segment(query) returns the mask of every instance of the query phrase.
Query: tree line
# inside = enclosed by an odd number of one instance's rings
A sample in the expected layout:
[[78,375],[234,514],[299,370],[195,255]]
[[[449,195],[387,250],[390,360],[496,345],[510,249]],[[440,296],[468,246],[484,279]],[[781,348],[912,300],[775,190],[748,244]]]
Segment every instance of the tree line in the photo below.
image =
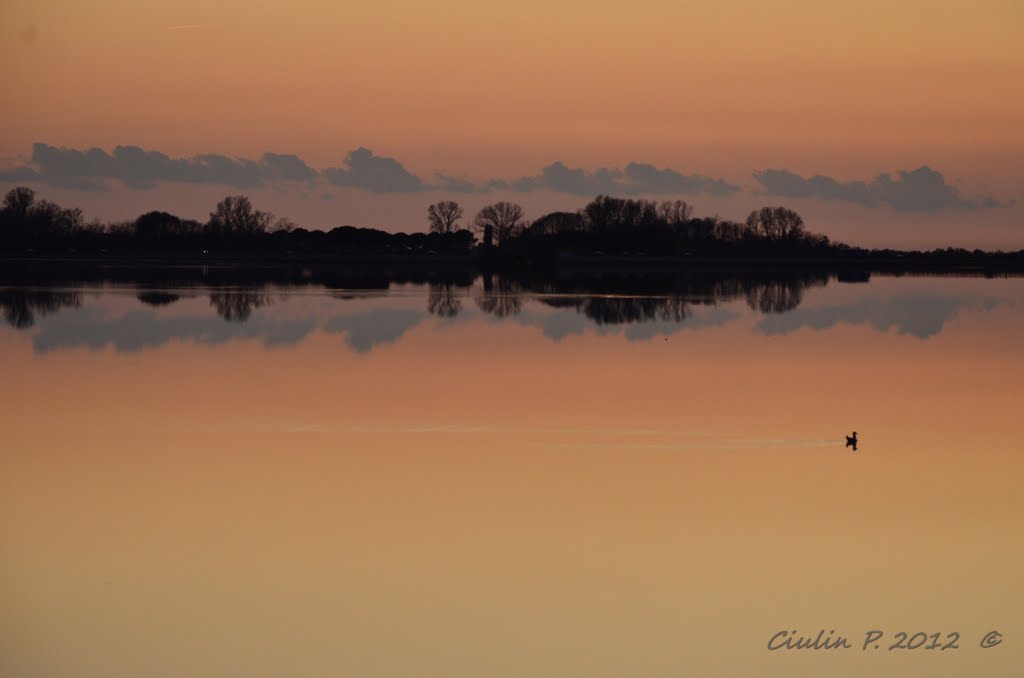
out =
[[457,201],[441,201],[427,206],[426,232],[393,233],[377,229],[343,226],[327,230],[310,230],[256,208],[245,195],[225,196],[203,222],[160,211],[147,212],[133,220],[107,223],[85,220],[82,209],[67,209],[47,200],[37,200],[33,190],[20,186],[7,193],[0,208],[0,247],[10,252],[71,249],[76,250],[181,252],[214,251],[219,254],[240,254],[251,250],[284,253],[469,254],[475,252],[490,258],[527,259],[561,254],[674,255],[836,249],[827,237],[808,232],[800,215],[786,207],[767,207],[751,212],[744,222],[693,216],[693,207],[684,200],[664,201],[619,198],[600,195],[575,212],[552,212],[530,221],[519,204],[502,201],[487,205],[468,220]]
[[[682,200],[656,202],[652,200],[618,198],[600,195],[576,212],[555,212],[544,215],[531,222],[526,220],[521,205],[508,202],[498,202],[481,209],[469,224],[483,248],[570,250],[582,251],[607,250],[611,253],[636,253],[682,254],[711,245],[724,245],[742,243],[766,243],[796,245],[806,248],[828,248],[831,244],[828,237],[807,232],[799,213],[784,207],[765,207],[751,212],[743,224],[717,218],[693,218],[693,206]],[[456,231],[459,220],[465,215],[457,202],[445,201],[428,207],[428,221],[431,232],[448,233]]]

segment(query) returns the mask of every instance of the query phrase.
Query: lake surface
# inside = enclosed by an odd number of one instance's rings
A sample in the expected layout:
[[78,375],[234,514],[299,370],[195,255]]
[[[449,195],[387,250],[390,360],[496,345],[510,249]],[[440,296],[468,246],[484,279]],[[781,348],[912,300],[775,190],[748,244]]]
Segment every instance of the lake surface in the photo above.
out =
[[[393,284],[372,289],[104,285],[0,288],[0,425],[0,674],[23,678],[143,676],[1012,676],[1024,665],[1024,462],[1024,278],[875,277],[857,284],[829,278],[782,282],[693,284],[683,290],[592,294],[477,279],[471,284]],[[815,637],[821,628],[848,637],[852,650],[768,650],[769,639],[781,629]],[[960,633],[958,649],[887,649],[899,632]],[[867,630],[884,630],[880,649],[860,649]],[[984,650],[979,642],[990,630],[1002,633],[1004,643]],[[861,439],[856,453],[843,446],[853,429]]]

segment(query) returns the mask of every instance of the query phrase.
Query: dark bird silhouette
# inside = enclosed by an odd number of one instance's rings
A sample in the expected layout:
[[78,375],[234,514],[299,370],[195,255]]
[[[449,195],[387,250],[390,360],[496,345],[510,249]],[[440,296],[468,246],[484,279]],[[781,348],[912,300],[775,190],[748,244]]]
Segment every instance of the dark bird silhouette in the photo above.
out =
[[858,432],[854,431],[852,436],[846,436],[846,447],[853,447],[853,451],[857,451],[857,445],[858,441],[857,438],[857,433]]

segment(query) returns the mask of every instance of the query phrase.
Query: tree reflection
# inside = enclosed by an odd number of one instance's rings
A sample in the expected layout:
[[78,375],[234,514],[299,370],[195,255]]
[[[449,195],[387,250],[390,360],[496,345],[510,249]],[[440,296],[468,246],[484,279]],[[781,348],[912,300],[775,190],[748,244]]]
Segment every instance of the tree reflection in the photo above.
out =
[[490,275],[484,277],[484,287],[483,292],[477,295],[474,300],[479,309],[488,314],[501,318],[517,316],[522,310],[523,300],[522,296],[523,290],[521,286],[513,281],[502,278],[497,278],[497,285],[493,283]]
[[808,284],[799,280],[773,280],[756,285],[746,292],[747,303],[752,309],[757,310],[765,314],[781,314],[796,309],[802,301],[804,289]]
[[211,291],[210,296],[210,303],[215,308],[217,315],[229,322],[240,323],[247,321],[254,309],[268,306],[273,303],[272,297],[266,292],[265,288],[246,288],[248,289],[225,290]]
[[[555,308],[573,308],[598,324],[621,324],[651,322],[683,322],[691,315],[691,305],[715,305],[744,298],[752,309],[765,313],[783,313],[794,310],[802,301],[805,288],[827,284],[828,275],[808,273],[780,278],[752,278],[641,279],[590,281],[574,286],[559,283],[539,286],[539,302]],[[580,296],[557,296],[558,292],[574,291]]]
[[430,283],[428,294],[428,313],[445,318],[452,318],[458,315],[462,308],[462,301],[458,295],[454,284],[449,282],[441,283]]
[[181,299],[181,295],[172,293],[155,290],[149,290],[147,291],[142,291],[137,294],[137,299],[144,304],[156,307],[166,306]]
[[26,329],[35,325],[37,315],[46,315],[54,313],[63,308],[78,308],[81,304],[81,295],[76,291],[59,291],[32,289],[22,289],[15,288],[0,290],[0,307],[7,323],[18,329]]
[[687,301],[680,296],[660,297],[625,297],[602,296],[586,299],[581,310],[587,317],[599,324],[619,324],[661,321],[668,322],[683,322],[688,316]]
[[[481,312],[500,318],[511,318],[521,314],[528,298],[554,308],[572,309],[599,325],[657,322],[683,323],[694,315],[694,307],[743,300],[755,311],[765,314],[784,314],[798,308],[808,287],[826,285],[830,274],[799,271],[776,276],[768,273],[756,277],[720,276],[714,273],[689,275],[672,272],[664,274],[632,273],[594,275],[590,273],[551,274],[543,271],[544,277],[533,279],[485,274],[478,280],[480,286],[470,292],[473,276],[451,276],[436,272],[413,279],[406,275],[400,282],[427,285],[427,312],[442,318],[454,318],[462,312],[469,296]],[[34,287],[0,288],[0,308],[7,323],[17,328],[33,327],[38,316],[81,305],[80,291]],[[227,286],[207,288],[208,300],[218,316],[229,323],[243,323],[251,318],[253,311],[276,302],[269,290],[297,289],[298,285],[249,279]],[[186,280],[148,280],[135,290],[138,301],[155,308],[179,302]],[[386,295],[390,278],[382,274],[371,289],[358,286],[372,281],[352,279],[353,287],[327,288],[327,295],[343,300]]]

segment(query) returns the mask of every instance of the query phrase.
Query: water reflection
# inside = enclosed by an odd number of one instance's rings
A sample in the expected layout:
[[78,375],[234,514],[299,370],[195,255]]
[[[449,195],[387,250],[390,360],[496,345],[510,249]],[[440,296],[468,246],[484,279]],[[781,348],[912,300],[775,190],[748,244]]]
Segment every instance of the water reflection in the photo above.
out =
[[462,311],[462,301],[458,291],[453,283],[446,282],[444,283],[430,283],[429,288],[427,307],[430,314],[446,318],[454,318]]
[[881,332],[894,328],[900,334],[926,339],[939,334],[946,323],[962,310],[971,309],[990,310],[1000,302],[990,298],[958,298],[922,294],[902,296],[886,299],[870,298],[848,303],[818,308],[796,309],[784,315],[765,316],[757,325],[758,330],[769,335],[784,335],[800,329],[824,330],[842,323],[857,325],[865,324]]
[[478,308],[485,313],[500,318],[516,317],[522,310],[524,290],[519,284],[514,281],[499,278],[495,285],[490,276],[485,276],[482,292],[476,296],[474,300]]
[[377,346],[392,343],[421,322],[423,318],[423,313],[413,309],[400,309],[378,308],[363,312],[338,315],[331,317],[323,327],[328,333],[345,333],[346,343],[357,352],[364,353]]
[[37,315],[43,316],[55,313],[63,308],[75,308],[81,305],[81,298],[78,292],[72,291],[16,288],[0,289],[0,305],[6,322],[15,328],[22,329],[32,328],[35,324]]
[[[373,288],[349,289],[310,285],[247,284],[213,288],[140,286],[127,289],[140,305],[127,310],[109,308],[109,298],[124,298],[122,287],[56,289],[9,287],[0,289],[0,306],[7,324],[21,330],[33,329],[32,343],[38,353],[73,347],[99,348],[110,345],[119,351],[133,351],[179,339],[214,344],[234,339],[256,339],[268,346],[294,346],[316,331],[342,335],[346,344],[359,354],[394,342],[430,317],[461,322],[483,317],[536,328],[554,342],[590,331],[598,334],[621,333],[630,341],[643,341],[684,331],[714,328],[750,315],[754,332],[775,337],[801,330],[823,331],[843,322],[925,339],[936,336],[957,313],[965,309],[990,310],[999,302],[991,297],[934,291],[892,294],[879,292],[875,284],[844,285],[826,275],[802,273],[770,278],[580,277],[554,281],[527,281],[488,275],[475,279],[440,279],[409,285],[372,279]],[[805,306],[808,293],[829,287],[854,293],[824,295]],[[83,292],[96,301],[83,305]]]
[[800,305],[806,284],[799,280],[781,281],[772,280],[752,287],[746,294],[747,301],[751,308],[758,310],[766,314],[779,314],[794,310]]
[[218,315],[226,321],[239,323],[247,321],[254,310],[272,304],[272,299],[265,288],[249,288],[240,290],[218,291],[210,293],[210,304],[215,308]]
[[145,290],[138,293],[136,297],[139,301],[147,305],[157,307],[169,305],[181,299],[181,295],[176,293],[167,292],[158,290]]
[[[1022,514],[1020,424],[1024,281],[879,277],[853,285],[816,277],[605,282],[505,280],[415,280],[365,288],[274,282],[0,287],[5,317],[34,319],[0,324],[7,398],[0,458],[3,615],[21,629],[9,675],[150,675],[156,656],[172,675],[294,675],[593,676],[762,675],[768,637],[785,624],[801,629],[833,622],[845,634],[934,623],[970,637],[958,657],[913,654],[773,655],[774,675],[914,675],[955,676],[982,659],[1001,677],[1022,662],[1019,643],[982,651],[975,640],[992,628],[1020,639],[1019,526]],[[843,439],[855,429],[861,438],[856,455]]]

